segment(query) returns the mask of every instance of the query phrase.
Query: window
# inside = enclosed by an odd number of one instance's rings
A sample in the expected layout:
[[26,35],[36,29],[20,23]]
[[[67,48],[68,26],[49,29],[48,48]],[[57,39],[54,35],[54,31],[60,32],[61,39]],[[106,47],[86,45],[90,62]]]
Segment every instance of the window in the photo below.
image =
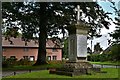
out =
[[58,52],[56,51],[58,50],[53,48],[52,51],[54,52]]
[[50,61],[51,60],[51,56],[47,56],[47,60]]
[[24,51],[27,52],[28,52],[29,49],[28,48],[24,48]]
[[34,56],[30,56],[30,61],[34,61],[35,60]]
[[29,59],[28,56],[23,56],[24,59],[28,60]]
[[53,60],[57,60],[57,56],[53,56]]
[[14,56],[10,56],[11,59],[15,59],[17,57]]
[[6,60],[6,56],[3,56],[2,59],[2,61],[5,61]]

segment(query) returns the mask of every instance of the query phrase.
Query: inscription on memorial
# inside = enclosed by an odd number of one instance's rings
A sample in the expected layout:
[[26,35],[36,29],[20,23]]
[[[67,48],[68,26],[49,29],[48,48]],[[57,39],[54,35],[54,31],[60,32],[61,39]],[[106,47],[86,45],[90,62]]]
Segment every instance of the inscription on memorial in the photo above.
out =
[[77,57],[87,57],[87,36],[85,35],[77,35]]

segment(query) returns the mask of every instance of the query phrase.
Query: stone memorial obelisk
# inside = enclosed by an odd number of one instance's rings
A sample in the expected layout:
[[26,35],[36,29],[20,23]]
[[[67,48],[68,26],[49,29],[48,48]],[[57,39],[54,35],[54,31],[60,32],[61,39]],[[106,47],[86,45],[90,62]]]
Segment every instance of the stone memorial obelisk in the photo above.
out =
[[70,26],[68,30],[69,32],[69,61],[71,62],[75,62],[86,61],[87,59],[87,40],[88,30],[91,28],[89,27],[85,24],[80,21],[80,19],[82,15],[82,10],[81,10],[79,5],[78,4],[76,9],[75,9],[77,12],[77,23],[74,24]]
[[55,71],[50,71],[50,73],[54,73],[59,74],[68,75],[72,76],[84,74],[88,73],[88,71],[92,70],[96,69],[94,70],[100,71],[100,70],[98,67],[97,69],[92,67],[94,66],[88,62],[87,59],[87,38],[88,32],[90,28],[89,26],[88,26],[80,20],[80,19],[82,15],[82,9],[81,11],[79,4],[75,10],[77,11],[77,22],[68,27],[69,37],[69,60],[64,64],[62,68],[55,69],[57,70]]

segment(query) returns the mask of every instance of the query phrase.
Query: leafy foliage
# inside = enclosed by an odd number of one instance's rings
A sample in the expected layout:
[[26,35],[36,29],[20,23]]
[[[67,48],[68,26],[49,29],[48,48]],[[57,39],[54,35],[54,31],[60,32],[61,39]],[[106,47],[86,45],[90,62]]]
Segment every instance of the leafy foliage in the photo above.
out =
[[16,58],[10,58],[6,59],[6,60],[2,62],[2,67],[5,67],[3,68],[8,67],[13,67],[15,64],[16,66],[17,60]]
[[120,44],[115,44],[117,45],[113,45],[112,49],[111,47],[111,53],[110,51],[111,55],[111,59],[114,61],[120,61],[119,57],[120,59]]
[[[56,35],[58,34],[58,29],[61,29],[64,34],[65,30],[65,27],[76,22],[76,15],[74,11],[75,7],[79,4],[84,13],[86,14],[85,17],[87,17],[89,21],[87,22],[86,20],[86,23],[88,23],[92,26],[91,30],[95,30],[93,31],[95,34],[97,27],[101,28],[102,24],[103,25],[107,28],[108,28],[109,22],[105,21],[105,17],[106,18],[110,19],[100,6],[96,3],[95,2],[91,3],[84,3],[86,2],[78,3],[43,3],[45,4],[44,6],[45,12],[42,12],[44,13],[40,15],[40,11],[41,3],[32,3],[34,2],[27,3],[29,2],[25,3],[26,2],[22,3],[23,2],[18,3],[12,2],[14,3],[3,3],[3,8],[2,12],[3,16],[3,20],[4,18],[6,19],[4,23],[10,27],[15,27],[19,25],[21,26],[21,31],[23,35],[21,35],[25,38],[32,38],[32,37],[40,32],[39,29],[40,28],[42,29],[40,21],[40,19],[43,17],[39,17],[44,14],[45,15],[43,19],[41,20],[44,20],[45,18],[46,23],[44,27],[47,27],[47,31],[49,36]],[[17,22],[16,25],[12,22]],[[99,20],[98,18],[99,16]],[[84,20],[83,18],[82,20]]]
[[113,61],[111,62],[116,61],[120,61],[119,56],[120,58],[120,44],[114,44],[110,49],[110,51],[105,52],[102,54],[93,54],[88,56],[88,60],[91,61],[97,62],[98,60],[98,62],[101,61],[101,62],[106,61]]
[[33,63],[33,62],[27,59],[22,59],[18,60],[15,58],[8,58],[2,62],[2,67],[6,68],[11,67],[23,65],[25,66],[26,65],[32,65]]
[[93,55],[89,55],[88,58],[89,61],[98,62],[111,61],[112,61],[111,58],[112,57],[111,54],[91,54]]

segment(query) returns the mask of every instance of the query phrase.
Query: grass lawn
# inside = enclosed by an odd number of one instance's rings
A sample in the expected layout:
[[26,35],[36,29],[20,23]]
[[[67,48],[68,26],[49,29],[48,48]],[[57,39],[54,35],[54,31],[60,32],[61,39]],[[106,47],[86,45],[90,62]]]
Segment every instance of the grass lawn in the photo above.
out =
[[13,76],[11,76],[1,79],[4,80],[7,78],[9,78],[9,79],[10,80],[10,78],[114,78],[118,78],[118,69],[114,68],[103,68],[102,71],[107,71],[107,73],[92,73],[92,75],[84,75],[71,77],[69,76],[59,75],[53,74],[49,74],[49,71],[47,70],[45,70],[34,72],[21,74]]
[[97,64],[110,65],[120,65],[120,61],[118,62],[89,62],[93,64]]

